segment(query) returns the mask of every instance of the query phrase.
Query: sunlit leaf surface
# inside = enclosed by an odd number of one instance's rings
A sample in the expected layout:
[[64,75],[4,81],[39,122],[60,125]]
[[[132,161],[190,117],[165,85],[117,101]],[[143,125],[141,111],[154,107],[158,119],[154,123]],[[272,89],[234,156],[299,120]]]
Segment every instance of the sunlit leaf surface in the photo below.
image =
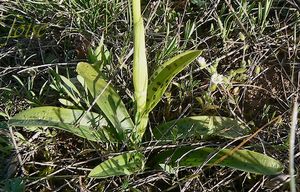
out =
[[97,166],[89,173],[89,177],[100,178],[104,178],[114,176],[126,175],[130,175],[139,171],[142,171],[144,166],[144,156],[142,153],[138,152],[128,152],[123,154],[109,159]]
[[107,138],[103,135],[102,128],[108,126],[106,120],[98,114],[90,112],[86,112],[82,110],[78,110],[55,107],[49,106],[39,107],[26,110],[19,113],[14,116],[9,120],[8,124],[15,126],[25,126],[44,127],[54,127],[62,130],[67,131],[76,135],[92,141],[105,141]]
[[[234,151],[231,155],[232,149],[228,149],[218,150],[213,148],[205,147],[199,149],[195,149],[191,147],[177,147],[179,148],[164,151],[157,155],[155,158],[157,165],[164,163],[173,167],[181,168],[184,167],[195,167],[205,165],[213,165],[224,166],[239,170],[258,174],[271,175],[280,174],[283,170],[283,165],[278,161],[266,155],[257,152],[246,150],[240,150]],[[226,156],[225,160],[219,161],[222,157]]]
[[231,118],[218,116],[190,116],[192,117],[181,118],[183,119],[174,120],[161,124],[154,129],[153,133],[156,139],[163,140],[174,140],[190,138],[199,138],[205,136],[219,136],[227,138],[236,138],[244,135],[250,130],[246,126],[237,120]]

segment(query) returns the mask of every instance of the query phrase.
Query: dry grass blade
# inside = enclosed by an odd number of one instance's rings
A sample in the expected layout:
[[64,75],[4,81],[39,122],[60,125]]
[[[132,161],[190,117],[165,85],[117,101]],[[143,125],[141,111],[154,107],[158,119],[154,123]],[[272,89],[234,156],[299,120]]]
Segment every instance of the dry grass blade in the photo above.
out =
[[297,92],[295,96],[294,96],[292,112],[291,123],[290,135],[289,150],[289,166],[290,182],[290,186],[291,192],[296,192],[296,184],[295,165],[294,163],[295,159],[295,147],[296,131],[298,127],[298,106],[299,108],[298,101],[298,94]]

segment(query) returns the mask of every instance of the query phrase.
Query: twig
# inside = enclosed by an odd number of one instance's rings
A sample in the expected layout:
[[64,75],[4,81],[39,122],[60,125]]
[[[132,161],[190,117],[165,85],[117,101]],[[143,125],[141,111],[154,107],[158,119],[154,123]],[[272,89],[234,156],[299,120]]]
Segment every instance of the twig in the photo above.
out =
[[24,175],[28,175],[28,174],[25,168],[24,169],[22,158],[18,149],[18,147],[16,141],[14,137],[14,134],[11,126],[9,126],[9,129],[11,137],[14,147],[16,151],[17,157],[22,171]]

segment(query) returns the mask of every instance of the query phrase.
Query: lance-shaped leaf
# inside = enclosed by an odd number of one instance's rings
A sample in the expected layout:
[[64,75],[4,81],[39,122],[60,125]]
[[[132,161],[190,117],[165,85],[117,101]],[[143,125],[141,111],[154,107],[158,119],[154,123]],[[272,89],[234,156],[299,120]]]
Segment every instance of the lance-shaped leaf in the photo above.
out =
[[89,91],[95,100],[97,104],[101,110],[107,118],[116,129],[118,131],[120,136],[123,136],[123,133],[129,130],[133,130],[134,125],[126,108],[120,97],[110,84],[105,81],[100,73],[95,70],[92,65],[87,63],[81,62],[77,66],[77,70],[78,74],[84,78],[85,83],[87,86]]
[[249,129],[245,125],[238,121],[234,119],[226,117],[216,116],[191,116],[193,117],[188,117],[177,120],[170,121],[165,123],[161,124],[153,130],[153,134],[157,140],[174,140],[190,138],[191,137],[196,138],[200,138],[203,136],[208,136],[212,135],[215,136],[219,136],[232,139],[242,136],[248,133]]
[[138,152],[128,152],[123,154],[109,159],[103,162],[99,165],[92,169],[88,176],[90,177],[97,178],[103,178],[115,176],[128,175],[141,171],[144,169],[144,156],[142,153]]
[[155,107],[162,97],[162,96],[173,78],[200,55],[201,51],[197,50],[193,50],[191,51],[187,51],[176,56],[172,58],[159,67],[158,69],[154,71],[153,75],[150,78],[150,80],[147,92],[147,109],[149,112]]
[[96,113],[88,112],[81,110],[70,109],[48,106],[40,107],[29,109],[19,113],[14,116],[9,120],[8,124],[13,126],[17,126],[32,127],[30,126],[39,127],[52,127],[60,129],[69,132],[86,139],[93,141],[106,141],[107,139],[106,134],[104,129],[101,129],[108,125],[105,119],[100,115]]
[[[283,171],[283,167],[281,163],[273,158],[263,154],[257,152],[246,150],[238,150],[233,152],[232,149],[217,150],[213,148],[206,147],[198,149],[194,149],[191,147],[181,147],[175,149],[164,151],[157,155],[155,158],[156,166],[163,163],[170,166],[175,167],[195,167],[205,165],[213,165],[224,166],[243,171],[252,173],[268,175],[273,175],[278,174]],[[221,161],[219,160],[224,159]]]

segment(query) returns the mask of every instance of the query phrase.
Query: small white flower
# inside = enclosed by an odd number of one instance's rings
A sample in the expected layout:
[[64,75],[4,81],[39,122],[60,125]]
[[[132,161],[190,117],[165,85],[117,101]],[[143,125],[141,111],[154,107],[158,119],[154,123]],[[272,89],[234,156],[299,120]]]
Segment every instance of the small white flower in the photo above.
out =
[[224,82],[224,76],[217,73],[214,73],[211,78],[211,81],[212,83],[218,85],[216,84],[220,84]]
[[200,66],[206,66],[206,63],[205,58],[200,56],[200,57],[197,58],[197,61]]

